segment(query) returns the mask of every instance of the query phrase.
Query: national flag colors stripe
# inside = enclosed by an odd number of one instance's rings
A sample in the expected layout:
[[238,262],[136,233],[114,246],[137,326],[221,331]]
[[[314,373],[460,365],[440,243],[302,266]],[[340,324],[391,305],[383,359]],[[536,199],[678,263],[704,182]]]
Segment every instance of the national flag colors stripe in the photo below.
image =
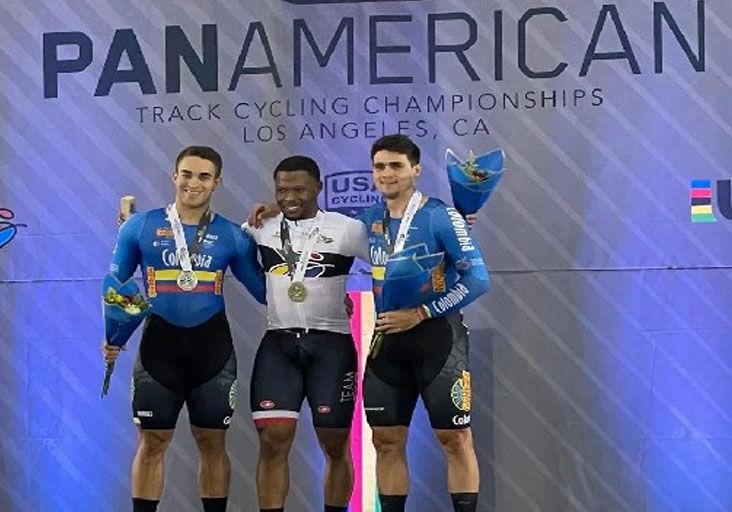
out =
[[152,267],[147,267],[146,272],[146,277],[148,288],[148,296],[152,298],[156,296],[160,293],[212,293],[220,296],[223,292],[223,271],[217,271],[216,272],[196,270],[195,273],[198,278],[198,285],[190,292],[185,292],[178,287],[177,282],[178,275],[182,272],[180,269],[169,269],[157,270]]

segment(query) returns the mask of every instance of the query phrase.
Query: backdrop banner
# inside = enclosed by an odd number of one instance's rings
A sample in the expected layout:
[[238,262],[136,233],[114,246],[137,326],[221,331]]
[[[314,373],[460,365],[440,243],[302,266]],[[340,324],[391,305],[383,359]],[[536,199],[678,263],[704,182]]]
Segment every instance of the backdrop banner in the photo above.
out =
[[[191,144],[214,146],[223,156],[223,186],[214,194],[215,211],[241,223],[254,203],[273,198],[273,166],[286,155],[305,154],[317,159],[323,171],[322,208],[355,214],[381,199],[371,181],[369,147],[380,135],[399,132],[410,136],[423,149],[421,191],[451,202],[445,159],[448,147],[462,158],[503,148],[505,171],[473,230],[491,270],[491,291],[464,311],[471,330],[472,422],[481,471],[480,512],[704,512],[732,510],[732,237],[732,4],[727,0],[380,0],[236,0],[157,2],[129,0],[2,0],[0,10],[0,511],[128,511],[129,471],[137,438],[129,407],[129,383],[139,332],[119,359],[106,400],[98,399],[103,369],[99,348],[104,329],[99,297],[115,241],[119,197],[133,194],[140,210],[165,206],[173,197],[171,174],[178,151]],[[409,447],[412,482],[408,506],[412,511],[451,511],[442,454],[421,405],[416,412]],[[306,406],[291,455],[288,511],[322,510],[322,459]],[[232,462],[231,510],[256,510],[255,476],[258,441],[245,398],[241,398],[231,426],[228,445]],[[168,458],[162,512],[200,510],[196,487],[197,455],[184,410]],[[231,276],[224,292],[239,359],[239,396],[248,397],[251,362],[265,326],[264,311]],[[358,415],[354,447],[361,473],[352,512],[374,511],[373,461],[368,428]],[[364,265],[354,268],[353,288],[359,307],[354,329],[360,347],[374,317]]]

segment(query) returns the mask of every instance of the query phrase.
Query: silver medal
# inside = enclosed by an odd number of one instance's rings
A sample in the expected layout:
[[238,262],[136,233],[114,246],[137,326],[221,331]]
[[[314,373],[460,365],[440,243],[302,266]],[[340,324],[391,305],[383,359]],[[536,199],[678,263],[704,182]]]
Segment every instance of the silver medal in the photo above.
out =
[[177,284],[180,289],[187,292],[194,290],[198,283],[198,278],[194,271],[183,271],[178,275],[177,280]]

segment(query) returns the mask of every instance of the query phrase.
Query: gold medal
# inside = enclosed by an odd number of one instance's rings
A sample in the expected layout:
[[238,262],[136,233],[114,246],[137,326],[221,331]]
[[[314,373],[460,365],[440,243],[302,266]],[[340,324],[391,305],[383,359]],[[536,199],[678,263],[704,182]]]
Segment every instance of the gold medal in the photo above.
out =
[[294,302],[304,302],[307,296],[307,290],[303,282],[299,281],[294,281],[289,287],[287,292],[290,299]]
[[179,288],[184,291],[189,292],[195,289],[198,283],[198,278],[194,271],[182,271],[178,276],[176,281]]

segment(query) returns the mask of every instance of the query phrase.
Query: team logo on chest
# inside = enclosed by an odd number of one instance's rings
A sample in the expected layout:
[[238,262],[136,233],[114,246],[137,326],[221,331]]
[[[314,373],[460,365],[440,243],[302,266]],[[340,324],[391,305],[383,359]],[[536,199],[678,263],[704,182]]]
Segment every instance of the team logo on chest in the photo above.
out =
[[[202,254],[193,254],[191,257],[191,262],[196,268],[203,269],[210,269],[213,259],[212,255]],[[180,265],[178,256],[174,250],[164,249],[161,254],[163,265],[170,267],[179,267]]]
[[[316,278],[322,276],[328,268],[334,267],[333,263],[326,263],[325,255],[317,252],[312,252],[306,268],[305,277]],[[279,257],[280,262],[273,265],[266,272],[276,275],[280,275],[284,276],[288,275],[288,265],[286,261],[284,253],[278,249],[273,249]]]
[[174,238],[173,231],[172,229],[164,227],[158,227],[155,232],[156,237],[173,239]]

